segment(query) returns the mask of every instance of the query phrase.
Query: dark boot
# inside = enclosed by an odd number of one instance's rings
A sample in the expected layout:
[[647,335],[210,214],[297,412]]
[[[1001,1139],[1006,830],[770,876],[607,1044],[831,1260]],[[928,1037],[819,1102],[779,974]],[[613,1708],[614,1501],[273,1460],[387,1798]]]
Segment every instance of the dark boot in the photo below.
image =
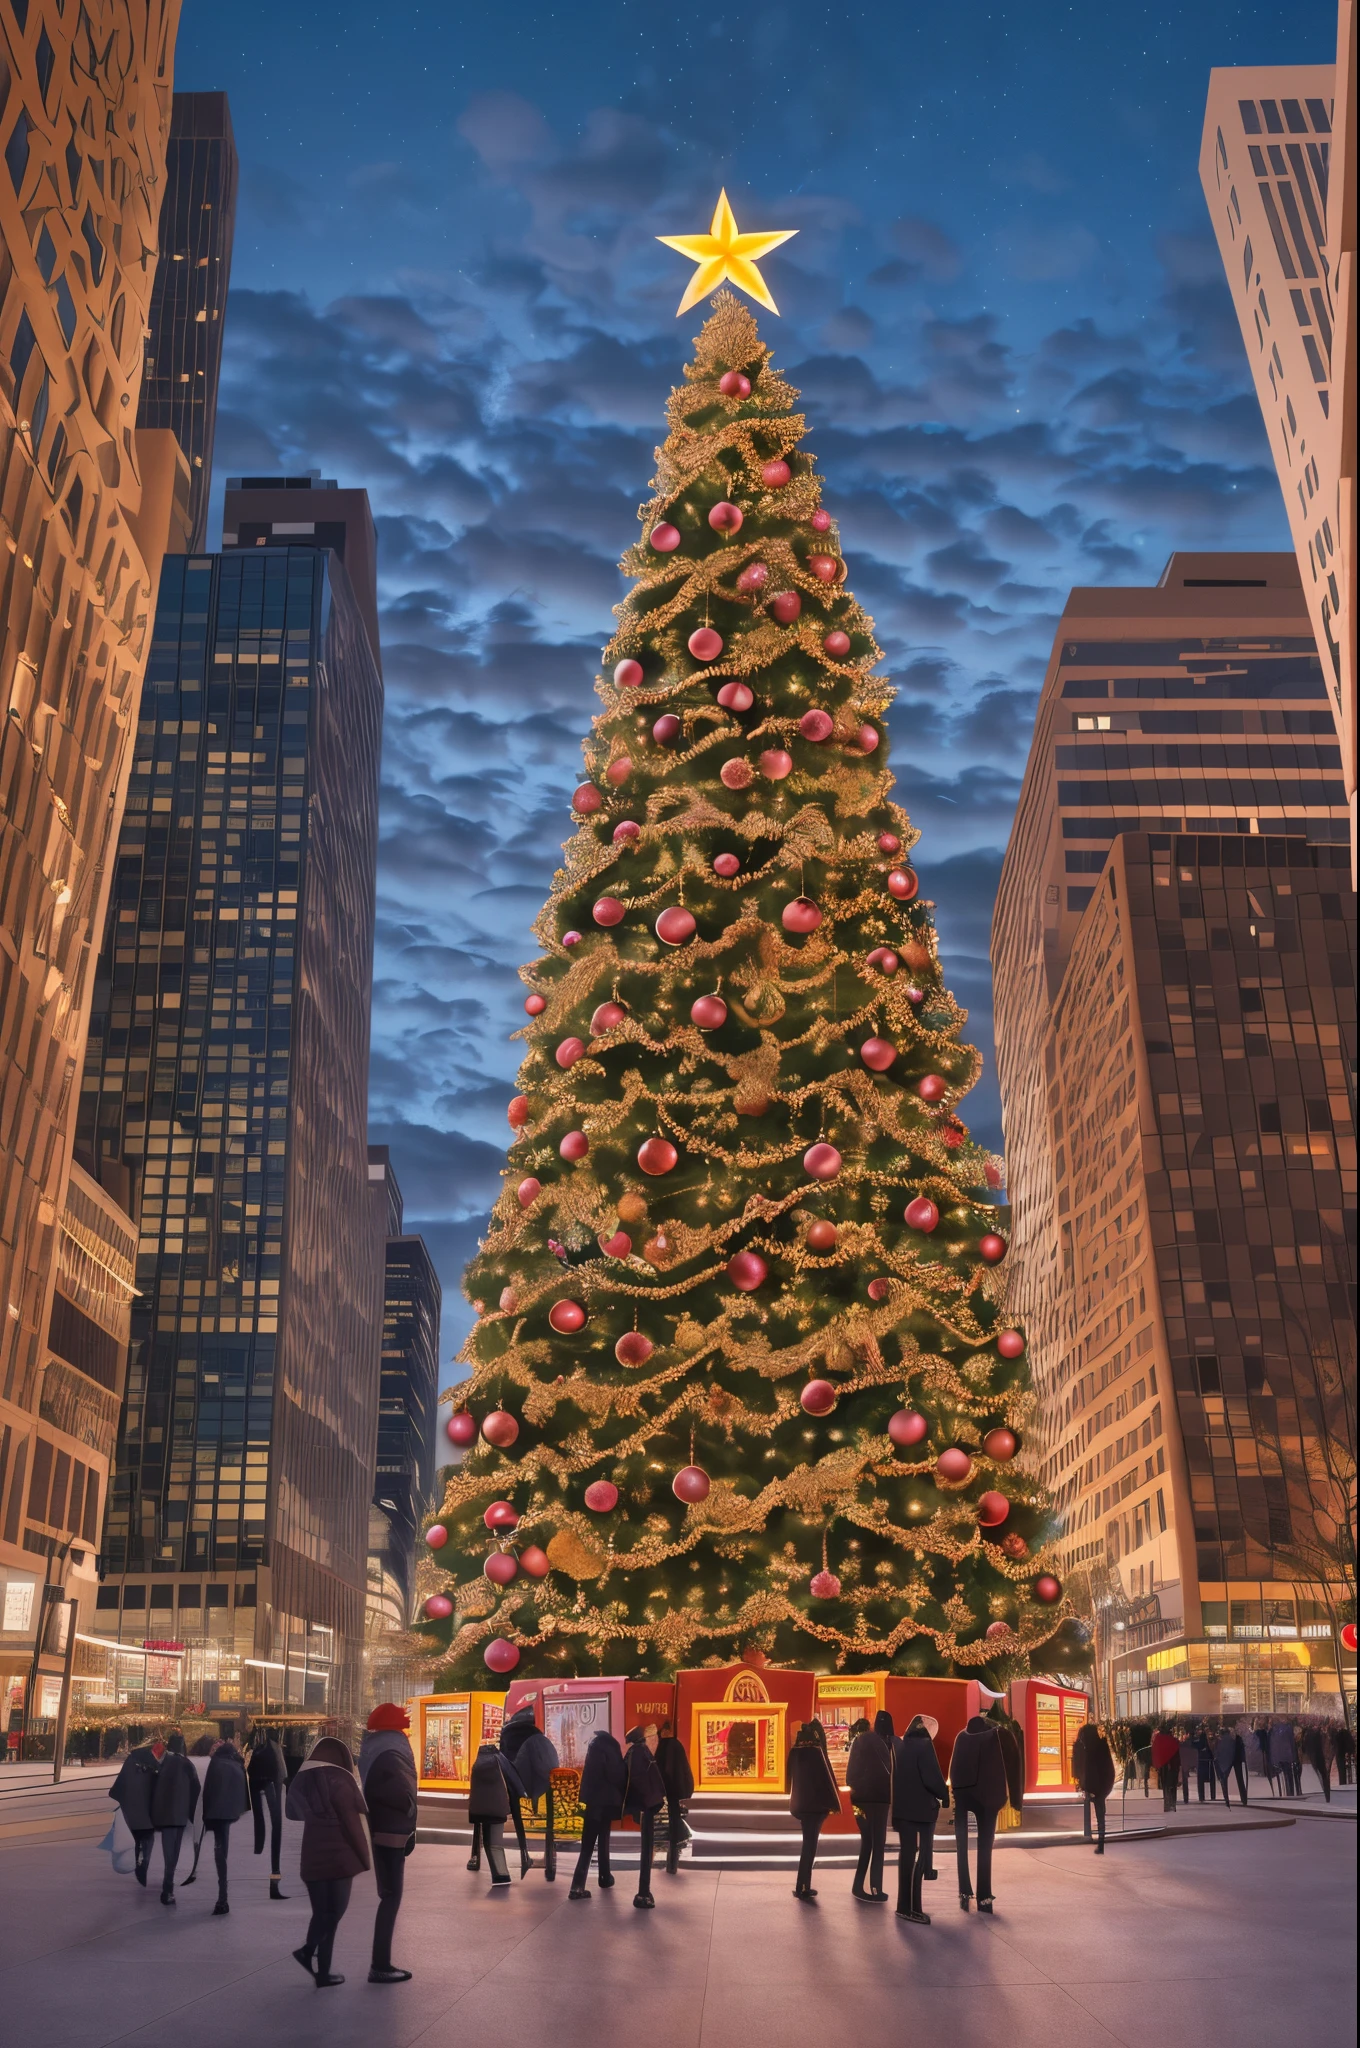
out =
[[228,1901],[225,1895],[220,1895],[213,1909],[213,1916],[220,1916],[227,1915],[230,1909]]
[[281,1882],[279,1876],[272,1876],[270,1882],[269,1896],[271,1900],[285,1901],[289,1895],[284,1894],[281,1889]]

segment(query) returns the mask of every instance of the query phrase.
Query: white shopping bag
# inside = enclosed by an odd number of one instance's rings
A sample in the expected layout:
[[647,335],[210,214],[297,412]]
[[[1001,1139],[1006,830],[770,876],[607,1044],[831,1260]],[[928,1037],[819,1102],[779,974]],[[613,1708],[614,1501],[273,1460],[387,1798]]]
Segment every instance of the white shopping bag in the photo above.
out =
[[133,1874],[135,1867],[135,1844],[133,1836],[120,1807],[107,1834],[100,1847],[110,1852],[114,1872],[120,1874]]

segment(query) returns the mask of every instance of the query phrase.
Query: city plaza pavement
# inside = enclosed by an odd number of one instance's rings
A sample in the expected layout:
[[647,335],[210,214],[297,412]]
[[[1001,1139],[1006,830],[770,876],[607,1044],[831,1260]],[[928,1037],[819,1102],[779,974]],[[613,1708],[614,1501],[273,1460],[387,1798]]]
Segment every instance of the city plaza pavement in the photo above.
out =
[[1349,2048],[1355,2038],[1355,1795],[1326,1811],[1315,1796],[1286,1814],[1257,1806],[1231,1818],[1191,1807],[1179,1835],[1114,1843],[1100,1860],[1087,1847],[1001,1848],[995,1861],[996,1915],[961,1914],[952,1882],[952,1836],[939,1840],[929,1928],[898,1922],[889,1908],[856,1905],[845,1871],[824,1872],[816,1908],[793,1901],[788,1875],[702,1871],[655,1877],[656,1912],[634,1912],[627,1872],[612,1892],[570,1904],[565,1873],[549,1888],[538,1871],[501,1893],[465,1870],[465,1851],[421,1845],[409,1863],[395,1959],[416,1972],[410,1984],[375,1988],[365,1983],[374,1892],[360,1879],[334,1956],[347,1984],[319,1993],[288,1953],[302,1941],[308,1906],[296,1873],[298,1830],[286,1829],[287,1903],[270,1903],[263,1860],[251,1856],[248,1819],[233,1833],[231,1915],[214,1919],[210,1866],[171,1910],[158,1903],[159,1853],[145,1893],[97,1845],[109,1814],[106,1774],[75,1774],[56,1793],[0,1784],[0,2004],[7,2039],[52,2048],[186,2048],[437,2048],[464,2042],[507,2048],[623,2048],[834,2048],[857,2040],[970,2048],[1263,2048]]

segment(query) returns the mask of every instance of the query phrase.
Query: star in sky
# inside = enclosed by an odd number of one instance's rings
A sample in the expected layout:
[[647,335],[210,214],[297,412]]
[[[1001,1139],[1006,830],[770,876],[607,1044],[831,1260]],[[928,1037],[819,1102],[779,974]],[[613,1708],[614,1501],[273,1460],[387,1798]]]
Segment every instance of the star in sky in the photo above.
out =
[[779,311],[757,267],[757,261],[793,237],[797,230],[768,233],[741,233],[724,189],[720,194],[708,234],[656,237],[661,243],[682,253],[699,265],[677,309],[678,318],[727,279],[774,314]]

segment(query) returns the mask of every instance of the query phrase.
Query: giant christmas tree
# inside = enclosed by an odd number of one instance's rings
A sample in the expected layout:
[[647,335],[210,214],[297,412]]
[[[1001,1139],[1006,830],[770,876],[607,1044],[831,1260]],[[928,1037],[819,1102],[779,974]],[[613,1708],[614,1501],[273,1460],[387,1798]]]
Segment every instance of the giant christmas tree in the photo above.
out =
[[1032,1406],[1022,1335],[1004,1317],[1004,1216],[988,1195],[996,1174],[955,1113],[980,1066],[940,972],[932,919],[907,856],[918,835],[890,797],[883,719],[889,700],[869,619],[852,596],[794,403],[746,309],[723,292],[668,408],[669,429],[606,664],[564,864],[536,928],[544,953],[526,972],[528,1025],[506,1184],[465,1285],[477,1311],[449,1435],[469,1446],[433,1529],[427,1612],[449,1649],[441,1684],[485,1682],[485,1671],[658,1674],[752,1650],[805,1667],[1006,1675],[1056,1635],[1067,1611],[1043,1557],[1046,1499],[1015,1457]]

